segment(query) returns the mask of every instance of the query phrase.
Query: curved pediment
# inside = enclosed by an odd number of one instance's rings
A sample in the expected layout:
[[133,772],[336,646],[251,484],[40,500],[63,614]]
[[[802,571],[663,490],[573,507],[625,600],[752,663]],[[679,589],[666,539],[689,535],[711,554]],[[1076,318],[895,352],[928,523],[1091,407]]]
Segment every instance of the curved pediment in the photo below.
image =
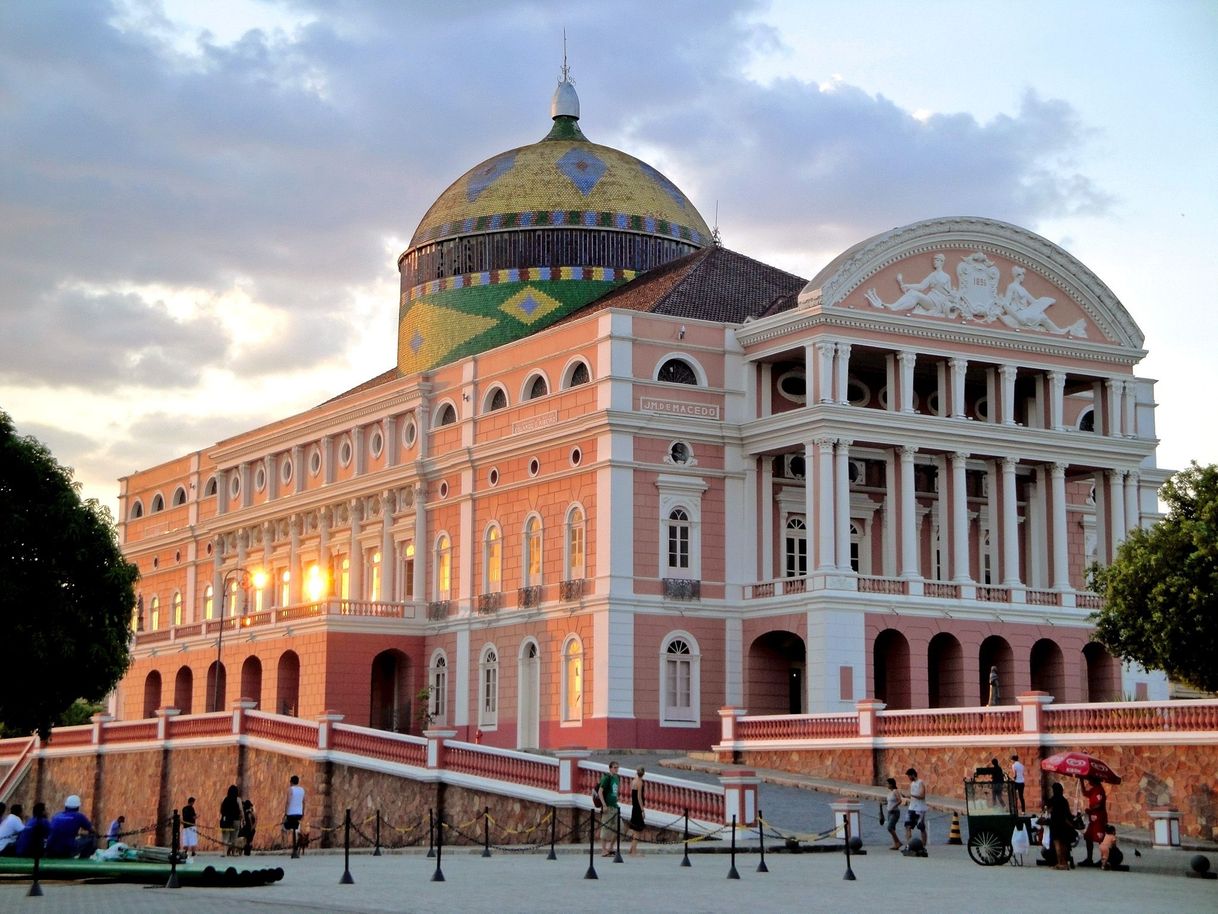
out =
[[799,308],[852,310],[896,320],[919,318],[967,325],[970,330],[985,328],[1141,349],[1145,337],[1120,301],[1092,271],[1062,248],[1023,228],[989,219],[960,217],[922,221],[877,235],[847,250],[814,277],[799,295]]

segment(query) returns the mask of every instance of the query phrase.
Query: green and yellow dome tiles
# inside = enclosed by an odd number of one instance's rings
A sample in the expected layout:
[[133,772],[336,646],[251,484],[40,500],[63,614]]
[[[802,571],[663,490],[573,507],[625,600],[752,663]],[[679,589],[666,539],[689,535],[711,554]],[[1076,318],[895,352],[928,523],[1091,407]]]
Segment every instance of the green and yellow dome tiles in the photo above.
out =
[[552,104],[553,128],[542,141],[493,156],[468,171],[441,194],[424,216],[399,264],[403,276],[399,314],[398,367],[403,375],[422,371],[535,333],[649,269],[712,243],[710,229],[685,195],[659,171],[624,152],[587,141],[578,125],[578,99],[564,72]]

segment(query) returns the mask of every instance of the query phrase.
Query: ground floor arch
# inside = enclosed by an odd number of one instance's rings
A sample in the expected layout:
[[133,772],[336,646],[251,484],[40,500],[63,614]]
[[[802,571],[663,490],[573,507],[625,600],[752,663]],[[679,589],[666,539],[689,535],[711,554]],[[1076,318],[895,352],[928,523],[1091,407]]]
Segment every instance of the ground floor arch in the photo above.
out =
[[930,639],[927,655],[929,707],[959,707],[969,703],[964,680],[963,648],[959,640],[951,633],[941,632]]
[[162,688],[162,677],[158,671],[154,670],[146,675],[144,686],[143,717],[147,718],[154,717],[161,706]]
[[805,681],[806,647],[803,638],[791,631],[774,630],[757,637],[749,646],[746,690],[745,699],[751,712],[761,714],[806,713]]
[[223,663],[219,661],[213,661],[208,668],[206,686],[207,690],[206,699],[206,706],[211,712],[224,710],[227,702],[227,693],[226,671]]
[[1029,671],[1032,690],[1047,692],[1060,702],[1065,695],[1065,668],[1063,654],[1057,643],[1051,639],[1043,638],[1033,644],[1029,658]]
[[183,665],[177,672],[175,679],[173,707],[177,708],[181,714],[186,715],[193,713],[193,672],[189,666]]
[[1121,699],[1121,670],[1119,661],[1111,655],[1105,646],[1096,642],[1088,642],[1082,650],[1086,677],[1084,695],[1087,702],[1105,702]]
[[254,702],[254,708],[261,708],[262,684],[262,665],[260,659],[255,656],[248,656],[242,665],[240,697]]
[[300,663],[298,654],[292,650],[287,650],[282,653],[277,663],[276,692],[276,701],[275,708],[277,713],[294,716],[299,715],[300,671]]
[[894,629],[886,629],[878,634],[873,644],[873,686],[875,698],[884,702],[888,709],[908,709],[911,705],[911,671],[909,642],[905,635]]
[[988,703],[990,695],[990,675],[992,668],[997,668],[999,683],[999,704],[1014,704],[1016,691],[1014,655],[1010,644],[1003,636],[991,635],[982,641],[978,651],[978,668],[979,678],[978,687],[979,703],[983,705]]
[[390,649],[379,653],[373,658],[371,666],[370,727],[398,732],[409,732],[411,726],[412,710],[410,683],[410,659],[403,651]]

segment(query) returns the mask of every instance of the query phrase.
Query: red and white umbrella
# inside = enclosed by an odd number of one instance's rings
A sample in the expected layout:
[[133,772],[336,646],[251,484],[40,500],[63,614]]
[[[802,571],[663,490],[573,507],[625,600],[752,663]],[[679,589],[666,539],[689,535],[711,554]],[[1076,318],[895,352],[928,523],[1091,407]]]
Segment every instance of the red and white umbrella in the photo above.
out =
[[1093,778],[1113,784],[1121,784],[1121,778],[1104,762],[1085,753],[1079,752],[1067,752],[1053,755],[1041,761],[1042,770],[1089,779]]

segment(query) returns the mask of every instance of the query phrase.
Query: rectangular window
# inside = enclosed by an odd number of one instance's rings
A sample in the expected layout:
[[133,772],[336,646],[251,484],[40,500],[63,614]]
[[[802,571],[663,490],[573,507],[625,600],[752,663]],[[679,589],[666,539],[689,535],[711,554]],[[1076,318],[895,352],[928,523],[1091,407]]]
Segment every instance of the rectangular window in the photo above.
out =
[[668,528],[668,565],[670,569],[685,570],[689,568],[689,528],[683,524],[671,523]]
[[569,537],[569,579],[576,580],[585,577],[584,526],[581,524],[570,528]]

